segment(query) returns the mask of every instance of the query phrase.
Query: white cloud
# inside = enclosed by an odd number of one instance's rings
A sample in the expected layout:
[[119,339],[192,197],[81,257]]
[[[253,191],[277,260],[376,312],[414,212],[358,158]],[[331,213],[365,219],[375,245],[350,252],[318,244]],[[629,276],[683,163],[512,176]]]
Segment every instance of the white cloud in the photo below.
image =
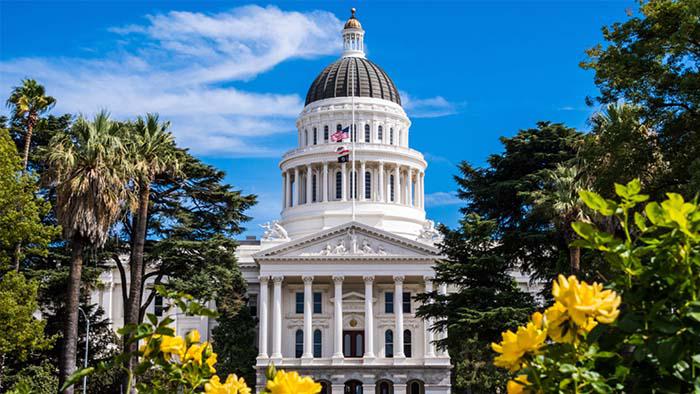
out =
[[431,207],[453,205],[458,205],[464,202],[457,197],[455,192],[433,192],[435,193],[425,194],[425,202],[426,206]]
[[65,112],[91,114],[105,107],[116,117],[125,118],[153,111],[172,121],[172,128],[180,144],[189,147],[197,154],[277,155],[277,150],[257,146],[253,138],[287,132],[294,128],[293,119],[303,107],[303,99],[297,94],[263,93],[246,91],[231,84],[251,79],[292,58],[308,58],[335,53],[339,51],[341,22],[331,13],[318,11],[304,13],[283,11],[276,7],[245,6],[215,14],[172,11],[164,14],[148,15],[145,23],[111,28],[117,47],[102,59],[88,58],[19,58],[0,62],[0,89],[7,92],[24,77],[35,78],[45,85],[49,94],[58,98],[56,113]]
[[458,113],[458,109],[462,104],[450,102],[441,96],[437,96],[429,98],[419,98],[413,97],[406,92],[400,91],[402,104],[407,113],[414,118],[432,118],[452,115]]

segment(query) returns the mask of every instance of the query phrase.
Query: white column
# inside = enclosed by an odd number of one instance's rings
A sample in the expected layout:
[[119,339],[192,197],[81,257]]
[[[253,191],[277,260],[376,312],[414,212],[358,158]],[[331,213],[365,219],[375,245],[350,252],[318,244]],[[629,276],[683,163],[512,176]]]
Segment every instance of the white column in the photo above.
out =
[[281,203],[282,209],[285,209],[286,207],[286,172],[283,171],[282,174],[282,185],[281,189],[282,193],[281,192],[282,205]]
[[293,196],[293,205],[300,205],[301,203],[301,180],[299,174],[299,168],[295,166],[294,171],[294,183],[297,192],[295,196]]
[[413,178],[413,172],[412,168],[408,168],[407,179],[407,205],[411,207],[413,206],[413,181],[412,176]]
[[313,349],[312,326],[312,315],[313,297],[312,288],[313,276],[303,276],[304,288],[304,336],[302,362],[313,360]]
[[374,349],[374,341],[373,334],[374,336],[373,309],[373,286],[374,276],[364,276],[365,292],[365,351],[363,357],[365,363],[370,362],[375,358]]
[[347,188],[348,190],[347,183],[347,163],[342,163],[341,166],[341,201],[347,201]]
[[386,187],[384,181],[384,163],[380,161],[379,163],[378,178],[378,183],[377,187],[378,199],[379,202],[384,202],[384,195]]
[[334,363],[342,363],[344,358],[342,338],[343,324],[343,315],[342,298],[343,294],[342,290],[342,286],[344,278],[343,276],[333,276],[335,296],[334,299],[334,353],[332,357]]
[[425,173],[421,171],[420,176],[420,207],[423,208],[424,208],[424,195],[425,197],[424,183]]
[[288,170],[286,171],[285,172],[285,187],[284,191],[285,197],[285,203],[284,208],[287,208],[291,206],[291,175]]
[[395,283],[394,296],[395,329],[396,332],[394,336],[394,359],[401,359],[405,358],[404,351],[403,352],[404,340],[403,307],[403,286],[404,276],[394,276],[393,278]]
[[311,165],[307,165],[306,187],[306,203],[311,205],[312,201],[312,182],[313,176],[312,171],[312,167]]
[[322,201],[325,202],[328,200],[328,163],[324,161],[323,165],[322,184]]
[[273,313],[273,348],[271,358],[278,361],[277,363],[281,362],[282,356],[281,349],[282,327],[282,286],[283,276],[273,276],[274,288]]
[[400,204],[401,202],[400,178],[400,168],[397,164],[394,170],[394,199],[396,204]]
[[[431,330],[433,322],[433,318],[428,318],[423,321],[425,329],[425,358],[431,358],[435,356],[434,347],[433,340],[434,342],[434,332]],[[425,293],[431,293],[433,290],[433,277],[427,276],[424,277],[425,287]]]
[[[444,282],[439,285],[438,293],[441,295],[447,295],[447,286]],[[441,357],[449,357],[448,351],[445,349],[443,349],[438,352]],[[440,338],[443,339],[447,338],[447,329],[443,329],[441,333],[440,334]]]
[[364,201],[365,199],[365,190],[366,174],[365,176],[366,169],[366,165],[365,161],[361,161],[360,171],[360,175],[359,180],[360,178],[359,191],[359,201]]
[[260,276],[259,279],[260,286],[258,303],[259,301],[259,351],[258,360],[266,360],[268,357],[268,347],[267,349],[268,341],[268,303],[269,289],[268,285],[269,277],[265,276]]

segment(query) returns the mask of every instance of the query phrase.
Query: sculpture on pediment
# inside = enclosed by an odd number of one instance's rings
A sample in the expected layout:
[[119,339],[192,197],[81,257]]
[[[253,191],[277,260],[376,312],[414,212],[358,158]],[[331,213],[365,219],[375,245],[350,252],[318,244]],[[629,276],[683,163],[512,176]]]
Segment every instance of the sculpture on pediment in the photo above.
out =
[[266,241],[289,240],[288,234],[286,230],[281,226],[277,220],[276,220],[259,225],[265,230],[261,240]]
[[363,239],[361,247],[361,253],[366,254],[374,254],[374,251],[371,246],[368,240],[367,238]]
[[333,253],[333,247],[329,244],[331,243],[326,243],[325,247],[317,254],[325,256],[330,255]]
[[384,248],[380,245],[378,247],[377,254],[383,256],[383,255],[387,255],[387,253]]
[[423,225],[417,238],[417,240],[423,242],[438,243],[443,241],[444,237],[442,233],[435,227],[435,222],[431,220],[426,220]]
[[339,239],[337,244],[333,250],[332,254],[335,255],[343,255],[347,253],[347,250],[345,246],[345,242],[343,239]]

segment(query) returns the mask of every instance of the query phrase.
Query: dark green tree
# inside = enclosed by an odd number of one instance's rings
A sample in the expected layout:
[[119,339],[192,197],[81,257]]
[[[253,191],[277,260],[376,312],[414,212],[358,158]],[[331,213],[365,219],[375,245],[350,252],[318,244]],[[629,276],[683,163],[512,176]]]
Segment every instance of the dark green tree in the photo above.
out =
[[630,17],[627,21],[602,28],[605,45],[599,45],[587,51],[588,59],[580,64],[583,68],[595,70],[595,81],[601,93],[597,99],[603,103],[614,103],[621,99],[638,106],[643,123],[657,131],[663,157],[669,166],[656,182],[655,190],[671,191],[675,190],[683,192],[692,197],[698,190],[694,185],[700,175],[691,171],[700,166],[700,25],[700,6],[696,0],[652,0],[640,2],[640,12]]
[[455,291],[443,296],[434,292],[420,295],[416,298],[424,303],[418,310],[418,316],[434,319],[434,328],[438,330],[447,327],[449,332],[447,339],[438,341],[437,346],[447,347],[454,364],[454,391],[460,393],[491,393],[504,389],[505,373],[492,365],[493,353],[489,344],[499,341],[501,332],[515,327],[527,320],[534,307],[534,299],[519,289],[510,273],[518,267],[515,261],[507,258],[494,238],[497,230],[497,222],[481,220],[478,215],[467,213],[456,230],[441,227],[445,237],[440,249],[447,258],[436,265],[436,282],[448,284]]
[[569,272],[569,247],[565,236],[557,231],[554,225],[554,213],[545,209],[533,209],[531,194],[544,188],[543,171],[555,169],[558,164],[568,163],[576,157],[578,147],[582,141],[581,133],[562,124],[539,122],[536,128],[522,130],[512,137],[501,137],[504,152],[489,156],[486,167],[476,167],[466,162],[459,164],[460,174],[455,177],[458,187],[458,196],[466,202],[461,211],[465,214],[474,213],[485,219],[496,223],[494,237],[504,258],[520,263],[522,269],[531,272],[534,280],[548,282],[559,273]]

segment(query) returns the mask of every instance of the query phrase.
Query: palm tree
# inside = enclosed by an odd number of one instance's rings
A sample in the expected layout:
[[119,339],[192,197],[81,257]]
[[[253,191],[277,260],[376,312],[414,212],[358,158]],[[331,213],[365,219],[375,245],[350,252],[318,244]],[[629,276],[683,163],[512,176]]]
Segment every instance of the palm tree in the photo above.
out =
[[[132,227],[132,245],[130,257],[130,284],[128,302],[125,308],[125,323],[139,324],[141,319],[140,312],[143,287],[142,281],[144,272],[144,250],[147,233],[148,212],[150,200],[150,187],[156,176],[166,172],[175,173],[179,172],[173,135],[168,130],[170,122],[159,123],[159,118],[157,114],[147,114],[145,118],[140,117],[130,125],[127,141],[128,159],[133,172],[138,199],[136,211],[133,216]],[[128,350],[136,350],[134,344]]]
[[[118,218],[127,195],[128,173],[124,167],[126,151],[121,141],[123,126],[111,120],[108,113],[101,111],[92,122],[80,117],[69,131],[58,134],[51,139],[46,157],[48,171],[46,175],[48,183],[56,188],[56,212],[58,221],[62,226],[64,237],[71,244],[71,263],[66,304],[67,314],[63,331],[63,346],[60,359],[60,379],[63,383],[76,369],[76,349],[79,297],[83,258],[83,251],[87,246],[98,248],[104,245],[110,228]],[[63,391],[67,393],[73,393],[72,386]]]
[[570,245],[576,239],[576,235],[571,226],[576,221],[586,219],[584,210],[585,206],[578,194],[579,190],[587,187],[587,182],[579,165],[570,165],[558,164],[554,169],[542,171],[541,178],[543,185],[542,190],[536,192],[531,195],[533,204],[536,208],[548,211],[553,215],[554,225],[561,233],[569,246],[570,267],[571,273],[576,274],[580,269],[580,247]]
[[9,108],[14,112],[14,116],[20,119],[24,118],[26,129],[23,156],[23,169],[27,169],[30,147],[33,131],[39,119],[39,115],[49,110],[55,105],[56,101],[53,97],[45,95],[45,87],[32,79],[24,79],[21,86],[15,87],[6,103]]

